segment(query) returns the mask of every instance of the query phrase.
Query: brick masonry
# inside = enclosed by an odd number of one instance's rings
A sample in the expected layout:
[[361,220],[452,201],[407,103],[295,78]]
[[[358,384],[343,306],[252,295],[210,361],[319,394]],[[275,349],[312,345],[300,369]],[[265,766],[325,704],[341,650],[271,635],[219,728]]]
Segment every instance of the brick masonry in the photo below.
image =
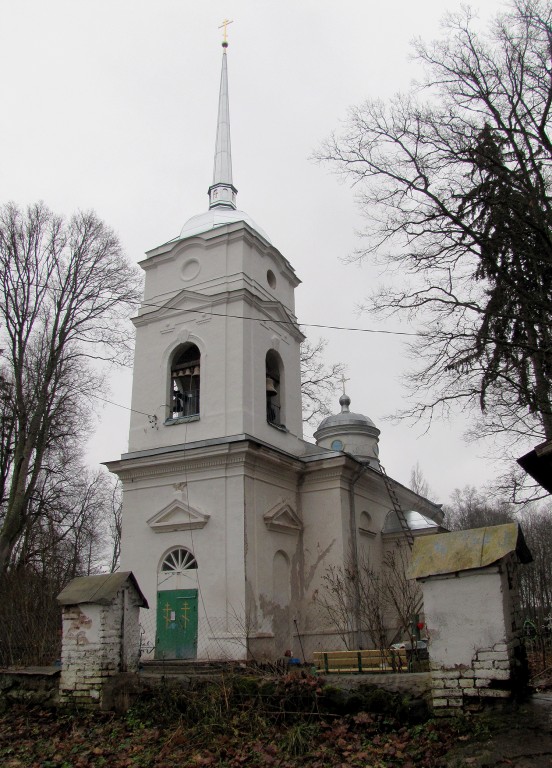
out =
[[432,698],[435,715],[453,715],[463,711],[479,709],[486,700],[509,699],[515,692],[514,682],[519,675],[523,646],[517,638],[507,643],[499,643],[486,649],[481,649],[474,654],[473,662],[470,666],[460,665],[452,669],[442,667],[439,663],[431,662]]
[[[440,593],[440,612],[426,618],[429,630],[433,625],[436,640],[436,654],[432,654],[430,637],[430,650],[433,710],[436,716],[451,716],[463,712],[481,709],[484,704],[513,698],[527,683],[527,668],[525,650],[521,637],[522,631],[517,573],[519,565],[513,557],[506,557],[495,570],[495,576],[489,569],[481,570],[482,579],[477,579],[477,573],[471,573],[470,582],[474,597],[471,605],[477,616],[469,616],[469,607],[465,615],[477,620],[477,631],[467,629],[464,637],[460,637],[462,648],[471,648],[471,661],[467,663],[454,663],[453,654],[439,653],[439,649],[458,647],[461,621],[447,621],[446,611],[442,609],[450,589],[449,613],[462,611],[454,597],[458,592],[458,579],[440,580],[438,586]],[[477,595],[478,583],[484,590],[483,598]],[[481,642],[485,636],[495,641],[487,645]],[[489,579],[496,579],[494,590],[489,589]],[[487,604],[488,610],[484,611],[485,594],[489,600]],[[477,609],[478,599],[483,601]]]
[[60,701],[84,705],[101,706],[103,702],[103,686],[109,678],[121,672],[132,672],[138,669],[140,635],[139,620],[139,597],[131,585],[119,590],[109,604],[88,603],[64,606],[62,614],[63,637],[62,644],[62,670],[60,680]]

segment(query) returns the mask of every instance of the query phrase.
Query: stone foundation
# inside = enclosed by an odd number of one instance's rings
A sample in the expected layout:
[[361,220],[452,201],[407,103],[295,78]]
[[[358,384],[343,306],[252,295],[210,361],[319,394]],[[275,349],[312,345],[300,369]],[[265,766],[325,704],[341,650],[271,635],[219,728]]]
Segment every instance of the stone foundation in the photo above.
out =
[[459,665],[452,668],[443,667],[433,661],[431,665],[432,699],[435,716],[452,716],[461,712],[477,710],[490,701],[509,699],[523,689],[526,679],[525,647],[516,639],[506,643],[498,643],[489,648],[480,650],[475,654],[471,665]]

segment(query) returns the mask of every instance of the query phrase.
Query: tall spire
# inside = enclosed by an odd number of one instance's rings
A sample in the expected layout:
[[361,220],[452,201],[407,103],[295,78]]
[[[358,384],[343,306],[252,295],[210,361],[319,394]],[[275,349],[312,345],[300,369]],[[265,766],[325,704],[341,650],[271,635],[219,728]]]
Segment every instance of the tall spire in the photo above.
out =
[[222,65],[219,100],[214,165],[213,182],[208,191],[209,197],[209,208],[222,207],[236,209],[236,201],[237,189],[233,186],[232,171],[230,129],[227,66],[227,57],[226,50],[228,46],[227,37],[227,24],[232,23],[226,19],[223,23],[224,31]]

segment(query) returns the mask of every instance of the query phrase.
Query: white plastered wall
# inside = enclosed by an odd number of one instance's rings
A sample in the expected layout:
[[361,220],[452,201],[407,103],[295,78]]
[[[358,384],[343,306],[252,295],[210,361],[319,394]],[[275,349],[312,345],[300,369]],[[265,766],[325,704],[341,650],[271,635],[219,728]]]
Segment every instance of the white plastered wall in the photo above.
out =
[[[242,658],[246,657],[245,628],[244,519],[243,473],[239,465],[230,467],[226,462],[213,460],[193,469],[181,468],[160,476],[161,466],[147,476],[124,480],[123,527],[121,567],[133,572],[150,606],[149,611],[143,611],[141,619],[147,645],[155,643],[158,570],[165,554],[174,547],[183,547],[191,551],[198,563],[197,570],[186,571],[180,578],[182,588],[198,588],[198,659]],[[199,529],[155,532],[147,522],[175,499],[181,500],[209,518],[205,526]],[[171,588],[169,583],[161,583],[160,588]],[[160,574],[161,582],[165,580],[167,574]]]
[[506,643],[510,637],[510,631],[506,624],[506,617],[510,615],[507,577],[497,565],[484,569],[462,572],[423,580],[424,608],[432,663],[443,668],[449,668],[461,665],[469,666],[478,650],[491,648],[499,643]]
[[[300,334],[279,321],[294,315],[293,290],[298,281],[281,255],[248,233],[242,226],[234,225],[234,230],[227,234],[210,233],[156,249],[142,265],[146,272],[144,305],[135,321],[137,329],[134,369],[129,452],[241,434],[251,434],[292,453],[299,453],[302,432],[300,382]],[[170,404],[169,370],[171,356],[180,345],[187,342],[195,343],[201,351],[201,391],[200,420],[165,426]],[[285,374],[285,421],[288,432],[275,429],[266,422],[266,353],[274,348],[283,360]],[[276,276],[276,286],[272,289],[267,280],[268,269]],[[155,415],[157,422],[153,429],[146,414]],[[190,263],[196,265],[194,270],[189,270]]]

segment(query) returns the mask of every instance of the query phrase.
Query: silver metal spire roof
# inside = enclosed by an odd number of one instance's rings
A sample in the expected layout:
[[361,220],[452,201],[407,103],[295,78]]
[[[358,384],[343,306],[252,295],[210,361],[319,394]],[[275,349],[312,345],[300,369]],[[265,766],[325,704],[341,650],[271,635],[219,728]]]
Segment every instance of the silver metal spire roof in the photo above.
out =
[[223,50],[218,112],[214,165],[213,182],[208,191],[209,197],[209,208],[222,207],[236,209],[236,200],[237,190],[233,185],[232,170],[229,109],[227,63],[227,56],[226,51],[228,44],[226,40],[222,44]]
[[208,191],[209,197],[209,210],[205,212],[194,216],[187,220],[180,233],[180,238],[184,238],[210,231],[231,223],[243,221],[259,234],[265,240],[271,245],[269,237],[252,219],[246,212],[237,209],[236,202],[237,189],[233,186],[231,152],[229,109],[227,65],[226,50],[228,46],[226,38],[226,24],[231,23],[228,20],[222,24],[225,28],[225,38],[222,44],[223,51],[215,152],[214,164],[213,183]]

